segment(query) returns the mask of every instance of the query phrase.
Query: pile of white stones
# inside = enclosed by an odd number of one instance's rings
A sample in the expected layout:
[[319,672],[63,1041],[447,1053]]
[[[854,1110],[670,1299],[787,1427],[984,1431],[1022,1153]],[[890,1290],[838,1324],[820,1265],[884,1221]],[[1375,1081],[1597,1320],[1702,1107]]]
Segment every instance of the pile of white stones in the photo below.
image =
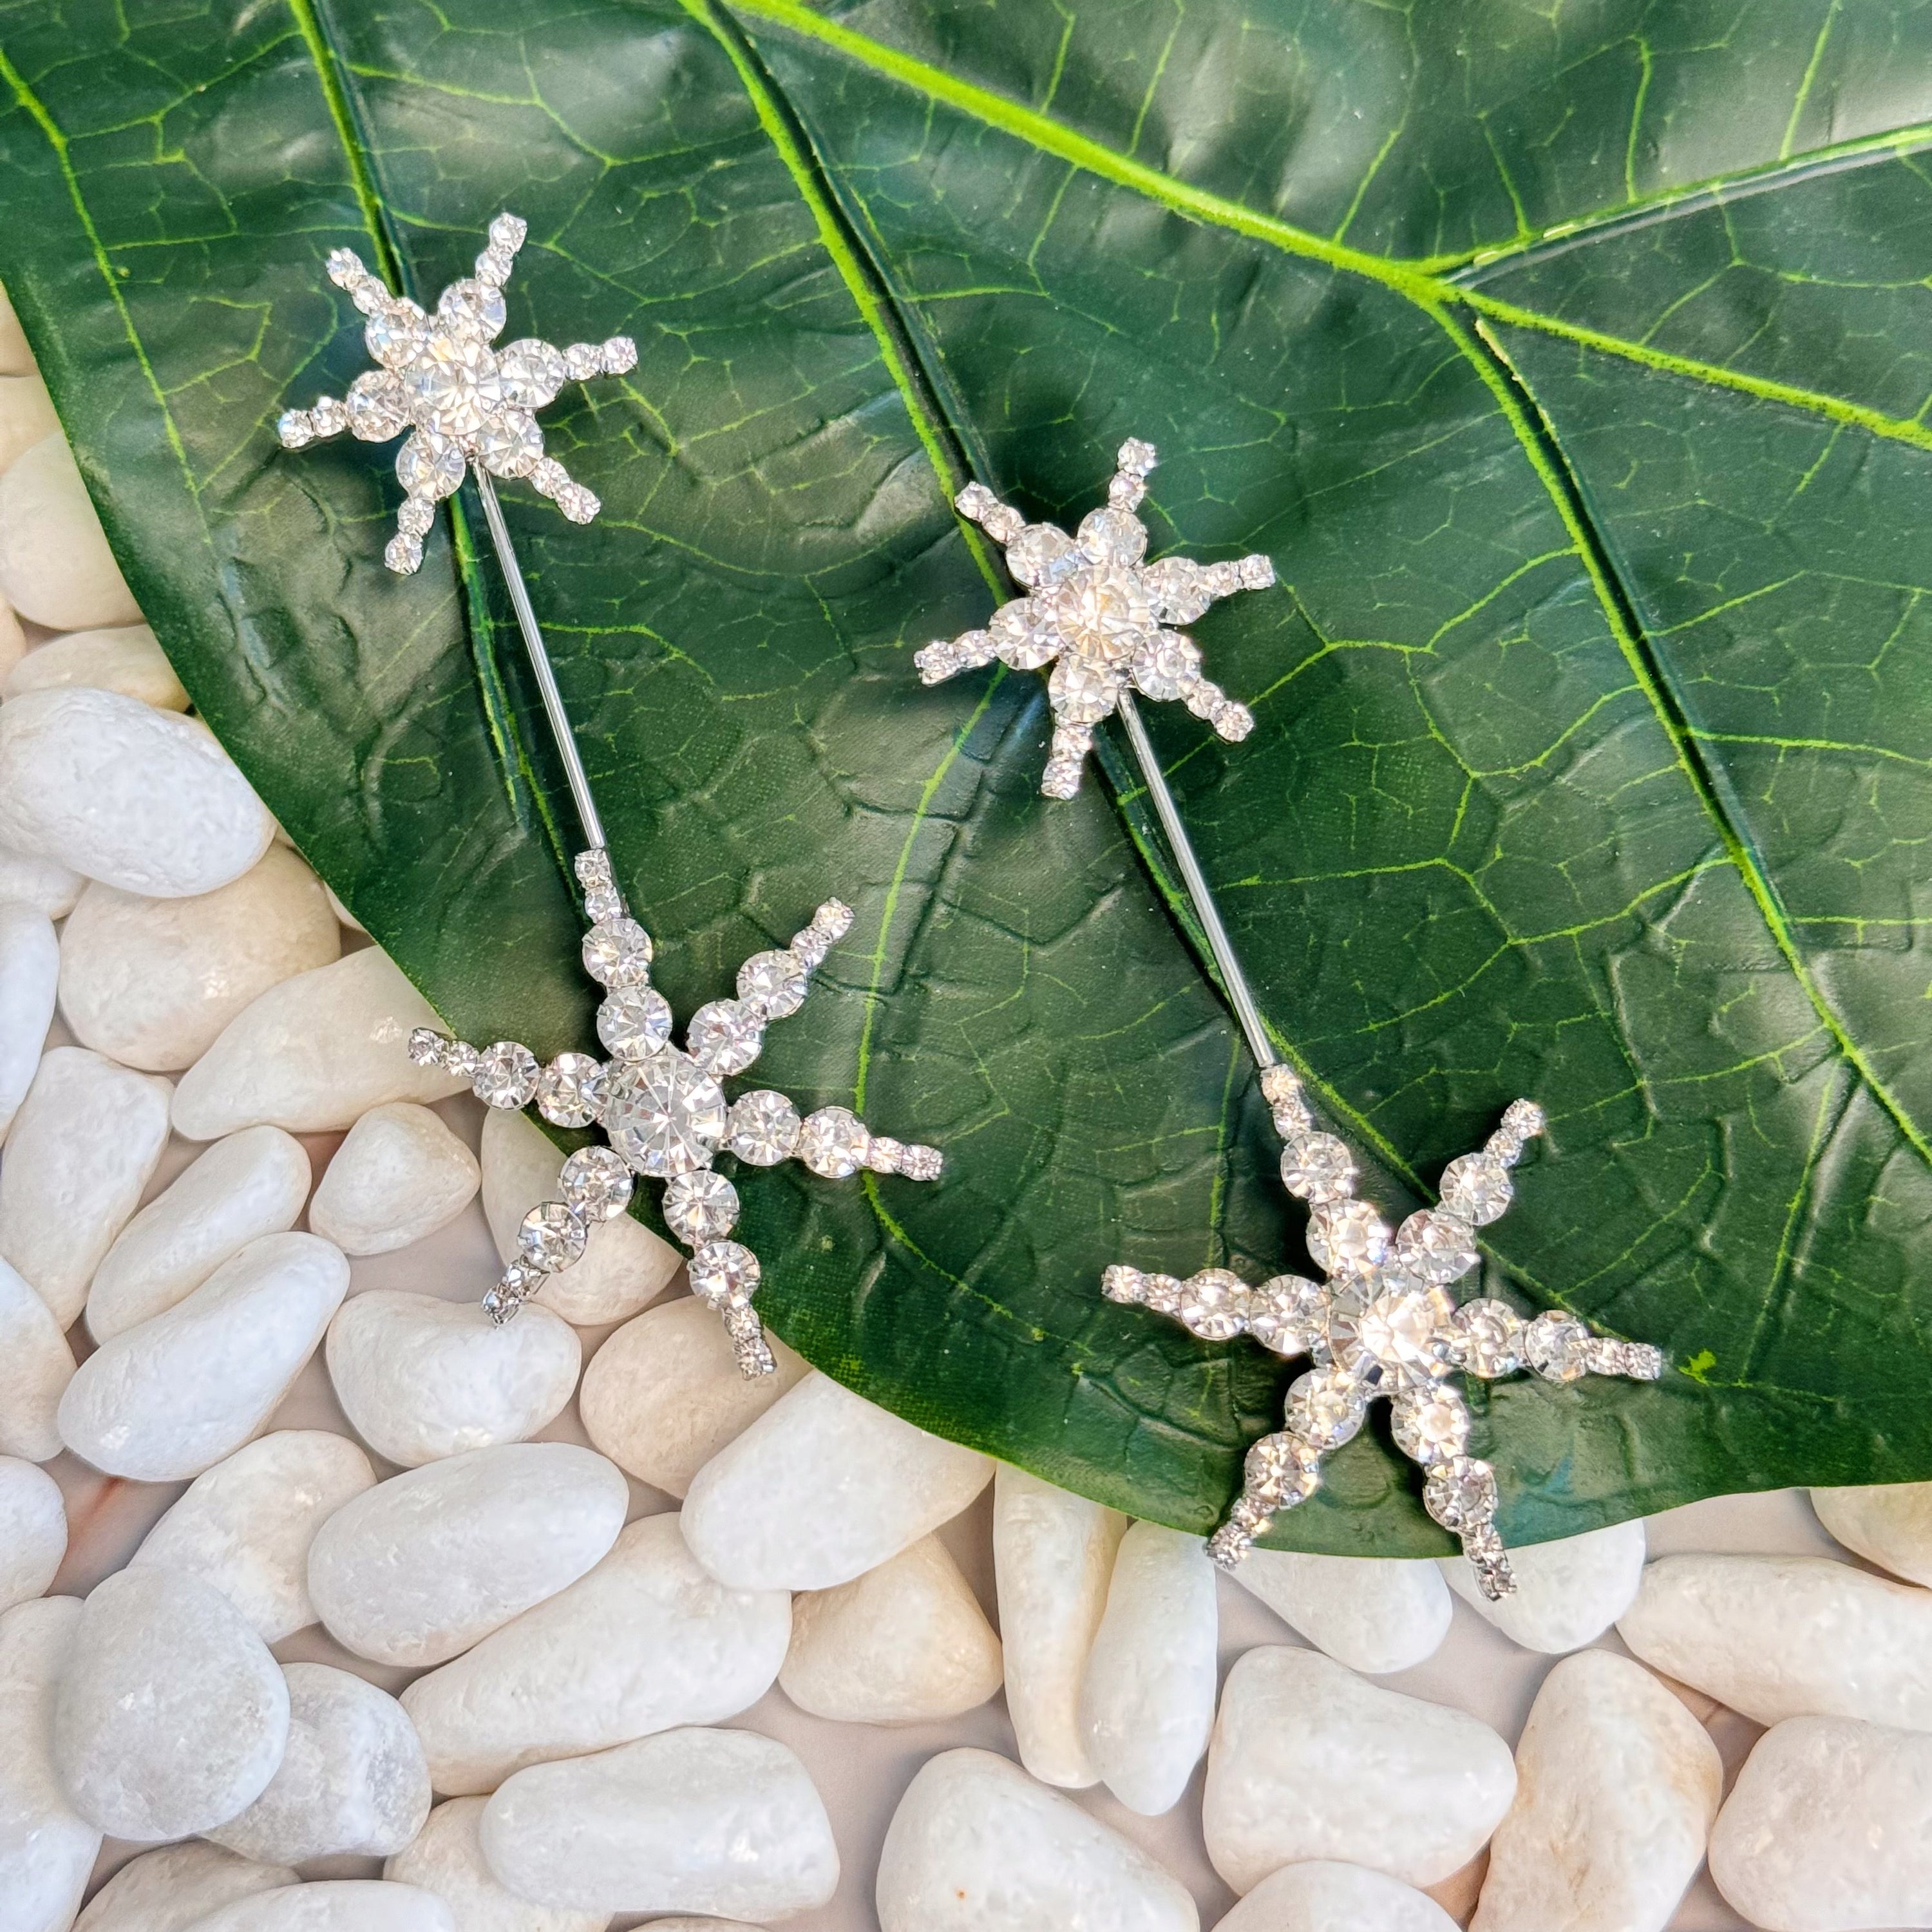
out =
[[[1238,1576],[1288,1628],[1222,1669],[1220,1582],[1198,1538],[1124,1517],[896,1420],[782,1350],[776,1376],[741,1381],[722,1328],[674,1285],[676,1254],[629,1218],[598,1225],[587,1255],[502,1329],[475,1302],[358,1282],[351,1263],[410,1248],[480,1204],[500,1251],[556,1180],[560,1154],[526,1118],[478,1112],[404,1042],[434,1016],[383,953],[363,944],[188,704],[115,566],[16,328],[0,306],[0,1932],[593,1932],[637,1912],[669,1929],[821,1915],[841,1874],[827,1805],[794,1750],[736,1718],[772,1697],[826,1724],[934,1726],[1005,1698],[1004,1751],[955,1748],[905,1768],[873,1891],[882,1932],[1195,1932],[1195,1897],[1114,1822],[1196,1805],[1207,1858],[1238,1898],[1223,1932],[1663,1932],[1703,1864],[1736,1912],[1770,1932],[1932,1924],[1932,1487],[1819,1492],[1817,1513],[1851,1559],[1647,1553],[1641,1524],[1517,1552],[1517,1597],[1484,1603],[1460,1565],[1255,1554]],[[1516,1747],[1468,1712],[1376,1682],[1433,1654],[1455,1613],[1552,1659]],[[166,1505],[124,1568],[70,1594],[64,1493],[100,1500],[111,1478]],[[988,1484],[998,1635],[956,1558],[963,1516]],[[320,1352],[340,1426],[284,1426],[284,1398]],[[1765,1728],[1730,1786],[1709,1724],[1726,1712]],[[322,1629],[337,1663],[280,1660]]]

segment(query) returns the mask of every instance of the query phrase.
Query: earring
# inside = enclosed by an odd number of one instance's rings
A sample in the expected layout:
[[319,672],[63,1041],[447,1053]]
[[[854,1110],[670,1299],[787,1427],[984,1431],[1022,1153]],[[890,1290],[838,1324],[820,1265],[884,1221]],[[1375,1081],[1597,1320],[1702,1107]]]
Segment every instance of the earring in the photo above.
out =
[[814,973],[853,922],[848,907],[828,899],[787,948],[756,953],[738,971],[735,998],[712,1000],[694,1013],[677,1048],[669,1003],[649,983],[653,944],[616,886],[598,810],[494,488],[494,476],[525,476],[575,522],[595,515],[598,500],[545,456],[530,410],[551,399],[563,380],[628,370],[637,356],[628,338],[559,351],[535,340],[490,348],[506,317],[500,292],[526,226],[507,213],[494,220],[474,278],[445,290],[434,317],[391,292],[346,249],[328,256],[328,274],[369,318],[364,337],[380,368],[357,379],[346,403],[328,398],[280,419],[280,440],[295,448],[346,427],[365,440],[385,440],[414,424],[397,463],[407,495],[385,560],[404,574],[418,568],[436,501],[453,493],[471,470],[587,844],[573,862],[590,926],[581,948],[584,969],[605,991],[596,1024],[610,1060],[571,1051],[542,1066],[530,1048],[508,1040],[482,1048],[426,1028],[411,1034],[410,1056],[464,1078],[487,1106],[520,1110],[531,1103],[560,1127],[601,1126],[608,1144],[580,1148],[562,1165],[560,1199],[532,1208],[519,1228],[516,1258],[483,1300],[493,1320],[507,1322],[547,1278],[583,1256],[592,1226],[626,1211],[637,1176],[664,1180],[666,1224],[692,1252],[688,1268],[693,1292],[722,1314],[745,1376],[773,1373],[776,1365],[752,1303],[761,1277],[758,1257],[729,1237],[740,1211],[737,1190],[712,1164],[722,1151],[755,1167],[796,1158],[816,1174],[842,1179],[863,1170],[930,1181],[942,1171],[938,1150],[874,1134],[848,1108],[827,1106],[803,1118],[782,1094],[755,1090],[728,1102],[721,1082],[753,1064],[768,1024],[800,1009]]

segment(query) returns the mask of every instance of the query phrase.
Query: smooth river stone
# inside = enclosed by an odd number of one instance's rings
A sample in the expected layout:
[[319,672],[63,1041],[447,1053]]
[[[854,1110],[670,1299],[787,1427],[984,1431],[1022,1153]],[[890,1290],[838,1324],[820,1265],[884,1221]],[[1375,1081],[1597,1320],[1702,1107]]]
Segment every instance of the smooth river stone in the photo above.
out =
[[64,1331],[80,1314],[93,1274],[138,1203],[166,1144],[170,1084],[164,1079],[130,1071],[84,1048],[58,1047],[46,1052],[8,1133],[4,1161],[0,1162],[0,1253],[40,1294]]
[[1838,1544],[1910,1582],[1932,1586],[1932,1482],[1810,1490],[1810,1501],[1822,1524]]
[[792,1605],[792,1639],[778,1681],[790,1701],[812,1715],[848,1722],[896,1724],[944,1719],[979,1706],[997,1693],[1002,1681],[1001,1646],[956,1564],[935,1538],[926,1537],[866,1575],[830,1590],[800,1593]]
[[32,649],[18,616],[3,596],[0,596],[0,680],[4,680]]
[[22,616],[52,630],[68,631],[138,623],[142,614],[118,569],[68,445],[56,429],[15,456],[0,476],[0,591]]
[[14,666],[4,680],[5,696],[10,699],[31,690],[78,686],[114,691],[157,708],[176,712],[188,710],[189,698],[148,626],[141,625],[80,631],[54,638],[34,650]]
[[74,1919],[100,1846],[101,1831],[75,1810],[56,1772],[52,1752],[52,1735],[58,1690],[82,1614],[79,1601],[62,1596],[21,1604],[0,1616],[0,1932],[64,1932]]
[[1431,1559],[1360,1558],[1256,1549],[1234,1569],[1233,1577],[1316,1648],[1352,1670],[1372,1676],[1411,1668],[1435,1654],[1450,1630],[1454,1606],[1442,1572]]
[[28,692],[0,706],[0,843],[59,862],[91,879],[150,897],[185,897],[209,892],[248,872],[268,848],[274,825],[260,801],[203,723],[114,692],[72,686]]
[[307,1588],[308,1558],[314,1535],[335,1510],[375,1485],[375,1474],[363,1450],[345,1437],[321,1430],[278,1431],[253,1441],[202,1474],[158,1520],[130,1560],[130,1567],[159,1565],[198,1576],[225,1594],[266,1642],[274,1643],[318,1621]]
[[[1428,1895],[1380,1872],[1352,1864],[1320,1860],[1282,1868],[1262,1881],[1216,1924],[1216,1932],[1456,1932],[1456,1922]],[[1556,1922],[1550,1922],[1540,1932],[1553,1932]]]
[[418,1103],[402,1102],[375,1108],[358,1120],[329,1162],[310,1208],[309,1226],[353,1256],[389,1252],[423,1238],[460,1214],[478,1191],[479,1173],[476,1157],[436,1112]]
[[94,1897],[75,1924],[73,1932],[186,1932],[209,1913],[235,1900],[298,1882],[298,1874],[288,1867],[260,1864],[201,1840],[164,1846],[142,1855],[122,1868]]
[[440,1025],[428,1003],[381,950],[372,946],[284,981],[262,994],[233,1019],[177,1084],[173,1119],[176,1130],[191,1140],[210,1140],[251,1125],[267,1123],[299,1133],[345,1130],[373,1108],[400,1100],[429,1103],[462,1090],[466,1083],[434,1067],[416,1066],[409,1058],[406,1042],[413,1028]]
[[58,1420],[65,1444],[105,1473],[148,1481],[172,1481],[196,1477],[237,1450],[262,1430],[320,1342],[348,1286],[349,1265],[337,1249],[310,1234],[292,1232],[262,1237],[232,1257],[176,1306],[102,1344],[76,1372],[61,1400]]
[[94,1274],[86,1309],[88,1330],[98,1343],[173,1307],[250,1241],[292,1229],[308,1197],[311,1170],[308,1154],[295,1138],[277,1127],[262,1126],[243,1130],[210,1146],[127,1224]]
[[188,1932],[469,1932],[458,1927],[447,1906],[434,1894],[412,1886],[375,1880],[336,1880],[315,1882],[260,1893],[236,1901],[195,1922]]
[[1003,1463],[994,1474],[993,1545],[1007,1706],[1024,1766],[1034,1777],[1052,1785],[1080,1789],[1099,1782],[1100,1773],[1089,1759],[1078,1713],[1080,1689],[1089,1652],[1104,1612],[1116,1552],[1128,1525],[1126,1516]]
[[699,1471],[688,1491],[683,1518],[685,1535],[700,1563],[722,1580],[740,1588],[829,1589],[875,1568],[966,1509],[992,1476],[990,1458],[928,1434],[814,1371]]
[[30,904],[0,902],[0,1140],[4,1136],[38,1070],[52,1020],[58,974],[59,946],[51,921],[43,911]]
[[1637,1519],[1571,1538],[1538,1544],[1512,1546],[1509,1555],[1517,1587],[1512,1595],[1493,1604],[1482,1596],[1470,1564],[1461,1557],[1441,1559],[1441,1568],[1452,1588],[1480,1616],[1521,1647],[1546,1654],[1561,1654],[1580,1650],[1609,1630],[1634,1601],[1642,1580],[1647,1550],[1644,1523]]
[[1932,1730],[1932,1592],[1876,1577],[1828,1558],[1684,1554],[1664,1558],[1648,1566],[1636,1600],[1616,1628],[1628,1646],[1642,1661],[1766,1726],[1798,1715],[1845,1716],[1918,1730]]
[[1516,1778],[1508,1744],[1471,1714],[1370,1684],[1318,1652],[1267,1646],[1246,1652],[1228,1675],[1210,1751],[1202,1810],[1209,1859],[1235,1892],[1244,1894],[1282,1864],[1328,1859],[1364,1865],[1424,1888],[1454,1874],[1486,1844],[1514,1798]]
[[58,1571],[68,1544],[68,1527],[62,1492],[53,1479],[31,1461],[0,1454],[0,1613],[44,1594]]
[[1605,1650],[1586,1650],[1562,1660],[1543,1681],[1518,1745],[1516,1797],[1494,1836],[1474,1932],[1664,1932],[1700,1867],[1721,1796],[1724,1768],[1715,1744],[1679,1699],[1641,1666]]
[[[596,1326],[629,1318],[664,1291],[683,1264],[685,1256],[627,1213],[592,1225],[584,1256],[577,1263],[547,1277],[535,1299],[577,1326]],[[521,1112],[491,1108],[486,1114],[481,1137],[482,1193],[484,1208],[500,1257],[506,1264],[516,1253],[518,1229],[530,1208],[558,1198],[558,1181],[566,1154]]]
[[58,434],[60,426],[44,382],[35,372],[0,374],[0,470],[4,470],[28,448]]
[[892,1819],[880,1854],[875,1896],[881,1932],[1198,1932],[1198,1916],[1190,1894],[1135,1844],[1001,1756],[980,1749],[953,1749],[928,1760],[912,1780]]
[[487,1792],[526,1766],[589,1754],[678,1726],[716,1723],[751,1707],[778,1677],[792,1624],[792,1605],[784,1592],[730,1592],[700,1569],[686,1549],[674,1514],[631,1523],[602,1561],[576,1582],[509,1622],[461,1657],[410,1684],[401,1700],[423,1742],[436,1791],[454,1795]]
[[13,1268],[0,1259],[0,1453],[37,1463],[50,1460],[63,1448],[57,1418],[61,1397],[74,1373],[74,1360],[70,1346],[47,1306]]
[[634,1477],[682,1500],[698,1469],[802,1378],[808,1366],[776,1336],[766,1336],[778,1367],[774,1373],[748,1380],[739,1372],[728,1334],[713,1310],[693,1297],[680,1297],[640,1314],[608,1337],[585,1370],[578,1394],[580,1417],[592,1444]]
[[422,1748],[400,1704],[386,1691],[345,1671],[318,1664],[297,1663],[283,1666],[290,1703],[289,1738],[280,1762],[268,1786],[247,1810],[206,1834],[215,1842],[255,1860],[292,1864],[342,1853],[387,1857],[410,1844],[429,1814],[431,1790]]
[[1740,1915],[1767,1932],[1856,1932],[1862,1928],[1932,1928],[1932,1736],[1832,1716],[1802,1717],[1780,1722],[1757,1742],[1713,1828],[1709,1849],[1710,1873],[1720,1892]]
[[[386,1862],[383,1876],[433,1892],[447,1904],[461,1932],[606,1932],[611,1914],[546,1908],[522,1899],[500,1884],[484,1861],[478,1829],[486,1800],[479,1796],[463,1796],[437,1805],[413,1843]],[[714,1918],[701,1921],[702,1932],[732,1932],[730,1925]],[[668,1932],[677,1922],[655,1921],[656,1932]]]
[[805,1767],[786,1746],[752,1732],[694,1728],[672,1730],[591,1756],[533,1766],[512,1776],[487,1802],[479,1831],[484,1858],[497,1879],[514,1892],[539,1904],[586,1911],[670,1912],[776,1918],[825,1904],[836,1890],[840,1866],[828,1816]]
[[351,1424],[378,1454],[406,1468],[462,1452],[527,1439],[555,1417],[569,1402],[580,1364],[581,1345],[570,1325],[542,1307],[526,1307],[515,1321],[500,1326],[476,1304],[405,1292],[375,1290],[352,1298],[338,1311],[329,1329],[326,1357],[336,1395]]
[[289,1698],[280,1667],[241,1614],[212,1585],[170,1570],[128,1569],[103,1580],[86,1600],[57,1700],[53,1729],[54,1761],[74,1805],[109,1835],[139,1841],[166,1840],[203,1832],[233,1817],[261,1795],[280,1761],[289,1730]]
[[0,904],[28,904],[52,920],[64,917],[76,903],[86,882],[79,874],[56,862],[0,844]]
[[218,890],[191,897],[146,898],[98,883],[88,887],[66,924],[61,939],[61,1012],[77,1040],[127,1066],[172,1072],[191,1065],[240,1012],[268,988],[338,958],[340,934],[318,880],[296,854],[275,845],[250,870]]
[[418,1667],[444,1663],[584,1576],[609,1552],[623,1526],[629,1494],[622,1473],[605,1459],[575,1444],[526,1442],[472,1451],[404,1472],[351,1501],[325,1523],[310,1548],[310,1594],[326,1627],[350,1650],[374,1661]]

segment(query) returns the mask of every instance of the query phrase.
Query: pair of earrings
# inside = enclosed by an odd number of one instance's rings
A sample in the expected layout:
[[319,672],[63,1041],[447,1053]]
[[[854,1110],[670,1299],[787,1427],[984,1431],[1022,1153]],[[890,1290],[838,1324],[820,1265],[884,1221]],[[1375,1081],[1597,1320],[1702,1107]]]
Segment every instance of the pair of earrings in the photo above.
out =
[[[1183,703],[1231,743],[1252,730],[1252,716],[1202,674],[1200,651],[1180,631],[1220,598],[1275,581],[1264,556],[1202,566],[1178,556],[1145,562],[1148,532],[1136,516],[1156,452],[1133,440],[1122,446],[1107,499],[1072,534],[1025,518],[976,482],[959,494],[956,507],[998,543],[1024,593],[976,629],[920,650],[914,662],[928,686],[993,663],[1046,673],[1054,730],[1040,790],[1055,800],[1076,795],[1096,724],[1117,715],[1201,922],[1283,1142],[1283,1184],[1310,1208],[1306,1245],[1324,1280],[1283,1274],[1255,1287],[1222,1268],[1180,1279],[1118,1264],[1105,1270],[1102,1292],[1112,1301],[1154,1308],[1209,1340],[1247,1334],[1274,1353],[1314,1363],[1288,1388],[1282,1428],[1250,1447],[1241,1492],[1209,1546],[1217,1562],[1237,1564],[1276,1514],[1315,1493],[1325,1455],[1359,1432],[1372,1400],[1390,1398],[1396,1444],[1425,1470],[1424,1507],[1460,1540],[1486,1596],[1499,1599],[1514,1587],[1495,1520],[1499,1497],[1492,1466],[1468,1454],[1472,1418],[1454,1376],[1495,1378],[1525,1368],[1560,1383],[1592,1372],[1654,1380],[1664,1366],[1656,1348],[1600,1336],[1558,1310],[1525,1321],[1501,1300],[1456,1300],[1451,1286],[1480,1264],[1474,1230],[1498,1218],[1512,1199],[1511,1168],[1545,1123],[1539,1108],[1519,1100],[1483,1149],[1449,1164],[1438,1204],[1391,1229],[1354,1192],[1358,1171],[1346,1144],[1318,1128],[1298,1077],[1276,1054],[1142,723],[1135,696]],[[601,1126],[607,1144],[584,1146],[564,1162],[558,1199],[532,1208],[520,1230],[518,1256],[484,1299],[493,1318],[507,1322],[544,1279],[582,1256],[592,1225],[626,1211],[637,1177],[663,1180],[664,1220],[688,1248],[692,1290],[721,1313],[746,1376],[774,1367],[753,1303],[760,1264],[734,1239],[740,1198],[713,1161],[723,1151],[754,1167],[794,1159],[829,1179],[869,1172],[932,1181],[943,1168],[938,1151],[874,1133],[850,1110],[830,1106],[802,1118],[785,1096],[760,1089],[728,1100],[722,1083],[752,1066],[768,1024],[799,1010],[815,970],[852,924],[850,908],[828,899],[786,949],[758,953],[739,970],[735,995],[700,1007],[675,1047],[670,1005],[650,984],[652,944],[616,884],[597,810],[495,492],[494,477],[524,477],[575,522],[595,517],[598,500],[545,452],[535,415],[567,382],[626,372],[638,358],[628,338],[560,349],[532,338],[494,348],[506,318],[502,291],[527,230],[507,213],[494,220],[472,275],[445,289],[434,315],[392,292],[349,250],[331,254],[328,272],[363,314],[373,368],[338,398],[284,414],[278,433],[291,449],[346,430],[376,442],[408,432],[395,466],[406,494],[385,561],[404,574],[418,568],[436,503],[473,476],[587,842],[574,863],[590,924],[581,950],[585,971],[604,989],[596,1024],[609,1060],[568,1052],[545,1065],[514,1041],[481,1048],[425,1028],[411,1037],[412,1057],[462,1076],[489,1106],[538,1110],[560,1126]]]

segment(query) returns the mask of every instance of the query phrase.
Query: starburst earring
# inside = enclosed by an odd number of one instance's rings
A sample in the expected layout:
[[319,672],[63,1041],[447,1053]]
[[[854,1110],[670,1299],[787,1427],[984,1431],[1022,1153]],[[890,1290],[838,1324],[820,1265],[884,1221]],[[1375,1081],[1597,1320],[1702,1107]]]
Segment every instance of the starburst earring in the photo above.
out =
[[280,419],[281,441],[295,448],[346,427],[365,440],[384,440],[414,424],[397,465],[408,494],[386,561],[404,574],[418,568],[436,503],[472,474],[586,843],[573,862],[589,927],[580,949],[584,970],[604,989],[596,1028],[609,1058],[568,1051],[544,1066],[524,1044],[503,1040],[482,1048],[426,1028],[410,1036],[410,1057],[459,1076],[490,1107],[537,1112],[562,1128],[600,1127],[608,1144],[581,1147],[562,1163],[558,1200],[538,1204],[520,1223],[515,1258],[483,1300],[494,1320],[507,1322],[547,1279],[583,1256],[592,1226],[628,1210],[636,1178],[664,1180],[665,1222],[688,1247],[692,1290],[723,1317],[741,1372],[754,1378],[776,1367],[752,1301],[762,1276],[758,1256],[730,1237],[741,1206],[736,1187],[713,1164],[722,1153],[755,1168],[795,1158],[814,1174],[836,1180],[868,1172],[934,1180],[943,1165],[936,1150],[874,1134],[848,1108],[827,1106],[803,1118],[784,1095],[759,1089],[728,1100],[722,1083],[752,1065],[769,1024],[800,1009],[814,974],[853,922],[848,908],[828,899],[785,947],[756,953],[737,973],[734,995],[700,1006],[676,1047],[669,1003],[650,984],[654,946],[616,884],[598,812],[492,479],[522,475],[579,523],[596,514],[598,500],[546,456],[530,410],[552,398],[563,380],[629,370],[638,358],[628,338],[559,351],[534,340],[490,350],[506,320],[500,290],[526,231],[523,221],[505,214],[494,220],[475,277],[445,290],[434,317],[389,291],[347,250],[328,257],[328,274],[369,318],[364,337],[381,368],[356,380],[346,403],[328,399]]

